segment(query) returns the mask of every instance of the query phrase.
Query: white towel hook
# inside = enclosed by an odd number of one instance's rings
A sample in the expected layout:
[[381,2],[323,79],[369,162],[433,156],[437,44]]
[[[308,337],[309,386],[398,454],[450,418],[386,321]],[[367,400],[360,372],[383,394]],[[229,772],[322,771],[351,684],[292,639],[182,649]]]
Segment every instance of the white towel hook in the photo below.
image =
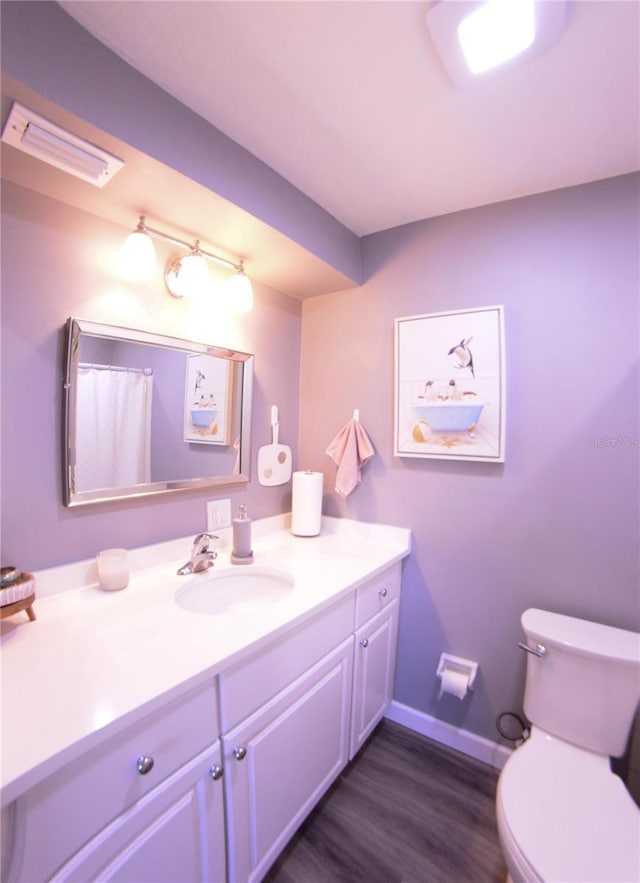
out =
[[354,409],[353,414],[353,420],[359,422],[359,409]]

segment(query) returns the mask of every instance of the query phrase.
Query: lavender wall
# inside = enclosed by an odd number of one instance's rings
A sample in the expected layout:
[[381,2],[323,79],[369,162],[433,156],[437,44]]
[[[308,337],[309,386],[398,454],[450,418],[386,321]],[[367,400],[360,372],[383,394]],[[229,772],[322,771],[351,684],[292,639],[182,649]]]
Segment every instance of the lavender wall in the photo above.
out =
[[62,329],[69,315],[163,333],[254,353],[253,472],[258,445],[270,443],[270,405],[279,404],[281,441],[291,446],[295,462],[297,456],[301,304],[265,286],[255,285],[256,303],[253,313],[231,318],[215,310],[215,297],[199,303],[175,300],[166,293],[161,273],[167,253],[158,245],[158,276],[150,283],[134,285],[118,280],[111,263],[128,230],[4,181],[2,185],[2,535],[2,561],[29,571],[92,556],[97,550],[111,546],[135,547],[197,532],[206,527],[206,500],[231,497],[233,510],[244,501],[255,519],[289,510],[290,488],[263,488],[256,483],[204,491],[179,493],[135,502],[104,504],[89,508],[67,509],[62,505],[61,464],[61,412],[64,346]]
[[[360,289],[306,301],[303,310],[300,455],[303,466],[325,471],[325,512],[411,527],[415,549],[405,569],[396,694],[398,701],[491,738],[497,737],[493,722],[498,712],[519,707],[525,666],[518,648],[520,612],[532,605],[634,629],[640,625],[639,586],[639,460],[638,337],[639,269],[638,176],[628,176],[443,217],[373,235],[364,241],[366,283]],[[505,465],[393,458],[393,337],[395,317],[496,304],[505,304],[507,380],[507,433]],[[325,454],[326,445],[356,407],[378,453],[366,467],[362,484],[345,502],[332,491],[335,468]],[[474,695],[463,703],[451,697],[437,699],[435,669],[442,650],[479,661],[481,674]]]
[[[254,518],[289,510],[290,488],[235,487],[69,511],[61,503],[60,413],[64,323],[70,314],[229,346],[256,353],[253,450],[269,441],[270,404],[280,405],[281,441],[293,447],[295,467],[325,470],[325,513],[411,527],[415,546],[405,569],[396,699],[493,739],[496,713],[520,705],[524,663],[516,648],[521,610],[533,605],[638,629],[639,460],[638,341],[638,176],[628,176],[418,223],[368,237],[363,243],[369,281],[359,289],[306,301],[303,305],[263,286],[256,286],[256,310],[236,320],[218,314],[211,302],[180,302],[167,296],[160,273],[151,283],[134,287],[117,280],[110,262],[127,230],[5,182],[2,191],[2,562],[35,569],[89,556],[111,544],[133,547],[196,532],[205,525],[205,500],[223,497],[246,502]],[[505,465],[395,459],[392,455],[393,321],[397,316],[504,303],[506,314],[508,429]],[[377,450],[360,487],[344,502],[331,491],[335,471],[325,454],[327,444],[357,406]],[[443,649],[480,661],[480,678],[471,700],[437,699],[435,667]]]

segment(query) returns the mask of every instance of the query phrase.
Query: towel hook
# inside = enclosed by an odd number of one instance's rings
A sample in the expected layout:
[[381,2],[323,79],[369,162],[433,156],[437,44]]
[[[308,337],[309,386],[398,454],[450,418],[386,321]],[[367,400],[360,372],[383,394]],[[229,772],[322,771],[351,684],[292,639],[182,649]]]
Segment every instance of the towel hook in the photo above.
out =
[[353,414],[353,420],[359,422],[359,409],[354,409]]

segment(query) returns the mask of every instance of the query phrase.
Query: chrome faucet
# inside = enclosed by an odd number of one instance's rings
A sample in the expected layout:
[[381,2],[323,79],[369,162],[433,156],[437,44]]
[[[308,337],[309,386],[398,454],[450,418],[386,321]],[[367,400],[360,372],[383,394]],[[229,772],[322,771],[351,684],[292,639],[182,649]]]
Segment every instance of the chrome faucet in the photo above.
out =
[[195,537],[190,560],[177,570],[177,575],[183,575],[205,571],[212,566],[214,561],[217,557],[217,552],[209,548],[210,540],[219,539],[216,535],[205,533],[201,533]]

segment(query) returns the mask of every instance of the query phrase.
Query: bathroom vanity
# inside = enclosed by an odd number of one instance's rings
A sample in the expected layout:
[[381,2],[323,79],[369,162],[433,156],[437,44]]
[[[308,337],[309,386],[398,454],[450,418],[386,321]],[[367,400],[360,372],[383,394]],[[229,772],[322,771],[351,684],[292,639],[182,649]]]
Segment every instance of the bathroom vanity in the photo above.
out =
[[[110,594],[88,585],[39,599],[37,622],[16,622],[3,636],[3,880],[235,881],[260,880],[302,821],[379,722],[392,697],[402,560],[409,552],[409,530],[324,517],[320,537],[293,538],[283,517],[257,522],[253,545],[256,565],[233,569],[223,549],[211,574],[174,575],[189,548],[189,539],[154,548],[133,561],[154,563],[133,572],[128,589]],[[245,573],[285,574],[293,581],[288,590],[263,603],[254,597],[196,613],[175,603],[193,580],[199,593],[211,576]],[[69,569],[76,579],[83,568],[90,580],[93,564]],[[60,584],[65,574],[58,571],[50,580]]]

